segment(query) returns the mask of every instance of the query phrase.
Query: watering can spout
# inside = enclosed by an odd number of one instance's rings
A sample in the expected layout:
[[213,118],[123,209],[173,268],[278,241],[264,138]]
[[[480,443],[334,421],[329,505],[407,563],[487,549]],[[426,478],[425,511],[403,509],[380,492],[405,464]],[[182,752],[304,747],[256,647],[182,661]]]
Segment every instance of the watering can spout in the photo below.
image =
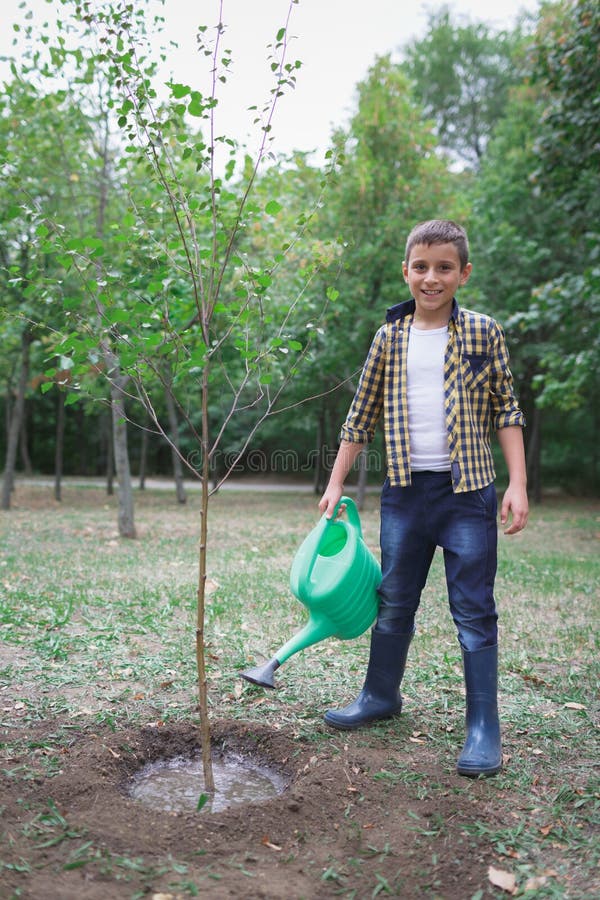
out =
[[333,629],[329,622],[319,621],[311,616],[305,626],[288,640],[267,663],[253,668],[240,673],[241,677],[254,684],[264,687],[275,688],[274,673],[290,656],[299,651],[332,635]]
[[274,674],[280,664],[276,656],[269,661],[261,666],[257,666],[240,673],[241,677],[250,682],[259,686],[272,689],[275,688],[274,678]]
[[309,610],[309,618],[304,627],[287,641],[267,663],[240,673],[243,679],[263,687],[274,688],[274,673],[291,655],[313,644],[332,636],[347,640],[360,636],[373,622],[377,614],[378,604],[377,589],[381,580],[381,567],[364,542],[358,512],[351,498],[343,496],[335,510],[345,503],[349,522],[336,519],[336,511],[330,520],[324,516],[305,539],[294,558],[290,575],[290,587],[295,596]]

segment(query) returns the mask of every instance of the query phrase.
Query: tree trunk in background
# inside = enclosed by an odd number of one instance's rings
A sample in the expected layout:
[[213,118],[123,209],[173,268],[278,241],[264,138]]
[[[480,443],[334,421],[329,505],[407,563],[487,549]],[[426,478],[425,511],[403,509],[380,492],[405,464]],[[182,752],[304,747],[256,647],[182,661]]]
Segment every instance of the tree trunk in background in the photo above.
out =
[[169,386],[166,386],[165,395],[169,425],[170,437],[172,445],[171,451],[176,489],[177,501],[181,504],[186,504],[187,498],[184,483],[183,468],[179,453],[178,421],[176,408],[172,393]]
[[113,437],[112,414],[112,405],[111,403],[106,421],[107,442],[106,447],[106,491],[108,496],[113,496],[114,492],[114,446]]
[[24,410],[25,396],[29,375],[30,347],[33,337],[29,330],[25,330],[21,337],[21,362],[16,397],[12,409],[8,434],[2,490],[1,508],[5,510],[10,509],[10,502],[13,486],[19,438]]
[[33,473],[33,469],[28,444],[28,414],[27,416],[28,406],[27,401],[25,400],[20,432],[20,455],[24,473],[26,476],[31,477]]
[[57,409],[55,449],[55,477],[54,492],[55,500],[59,502],[62,500],[62,483],[64,452],[65,409],[65,392],[59,388],[58,394]]
[[531,423],[528,428],[529,439],[527,445],[527,470],[528,492],[532,500],[536,503],[541,502],[542,496],[541,469],[541,411],[538,406],[534,406],[531,418]]
[[318,415],[317,426],[316,453],[313,486],[314,493],[319,495],[324,492],[327,474],[324,468],[324,459],[325,423],[325,411],[324,404],[321,404]]
[[105,356],[110,377],[114,460],[118,486],[118,528],[120,536],[130,538],[137,537],[134,521],[134,512],[133,493],[128,451],[126,413],[125,408],[124,389],[128,379],[119,373],[117,359],[110,349],[105,347]]
[[147,465],[148,443],[148,432],[147,427],[143,427],[141,434],[140,461],[139,466],[139,490],[144,490],[145,488],[146,471]]
[[356,504],[358,509],[362,510],[364,506],[364,502],[366,493],[368,469],[367,464],[367,454],[363,448],[358,457],[358,461],[359,471],[357,485],[357,499]]

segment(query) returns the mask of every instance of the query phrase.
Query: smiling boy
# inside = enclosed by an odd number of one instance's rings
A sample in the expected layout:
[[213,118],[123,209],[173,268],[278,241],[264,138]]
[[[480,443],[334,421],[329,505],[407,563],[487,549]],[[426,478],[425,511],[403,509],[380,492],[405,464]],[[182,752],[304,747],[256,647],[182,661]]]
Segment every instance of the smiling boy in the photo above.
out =
[[497,615],[494,597],[497,542],[497,503],[490,431],[495,429],[507,465],[509,482],[503,497],[500,518],[506,534],[515,534],[527,525],[528,507],[522,430],[525,420],[515,398],[503,330],[491,317],[460,308],[454,295],[471,275],[467,234],[461,226],[444,219],[417,224],[408,237],[402,270],[412,298],[387,310],[386,322],[375,334],[354,399],[342,429],[339,451],[318,509],[330,518],[344,491],[344,482],[363,447],[373,439],[377,422],[383,416],[388,472],[382,489],[380,535],[382,576],[379,613],[371,634],[371,650],[364,686],[356,699],[342,710],[327,710],[324,721],[338,729],[354,729],[373,721],[399,714],[403,705],[399,689],[415,627],[415,618],[436,546],[443,549],[449,603],[462,652],[467,699],[466,740],[456,767],[460,775],[492,775],[501,769],[502,759],[497,700]]

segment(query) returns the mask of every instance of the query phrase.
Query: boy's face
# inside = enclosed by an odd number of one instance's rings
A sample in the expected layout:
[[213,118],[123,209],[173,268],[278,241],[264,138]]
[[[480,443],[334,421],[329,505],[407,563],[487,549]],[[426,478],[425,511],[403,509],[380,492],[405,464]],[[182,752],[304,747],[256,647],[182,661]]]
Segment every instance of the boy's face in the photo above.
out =
[[468,280],[472,267],[469,262],[462,270],[457,248],[451,243],[429,245],[417,244],[412,249],[408,260],[403,262],[403,274],[416,304],[415,318],[422,324],[431,327],[440,327],[447,323],[450,317],[453,299],[458,288]]

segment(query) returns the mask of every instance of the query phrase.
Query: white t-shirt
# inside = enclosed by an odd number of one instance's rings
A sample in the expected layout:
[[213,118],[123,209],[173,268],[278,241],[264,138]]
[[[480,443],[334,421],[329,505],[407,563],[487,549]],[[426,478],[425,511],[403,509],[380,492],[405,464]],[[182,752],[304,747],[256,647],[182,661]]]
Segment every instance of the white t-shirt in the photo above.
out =
[[444,404],[444,360],[448,337],[448,327],[428,330],[419,329],[412,326],[410,331],[407,361],[407,391],[411,470],[445,471],[450,469],[450,464]]

